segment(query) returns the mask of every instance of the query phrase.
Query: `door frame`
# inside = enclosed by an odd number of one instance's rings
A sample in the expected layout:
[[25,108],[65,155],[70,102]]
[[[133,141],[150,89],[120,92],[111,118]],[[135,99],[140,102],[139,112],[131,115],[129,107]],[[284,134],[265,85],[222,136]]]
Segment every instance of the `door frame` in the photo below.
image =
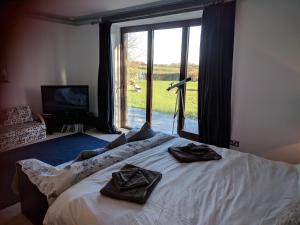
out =
[[[121,27],[121,43],[120,47],[121,51],[121,63],[120,70],[121,74],[120,79],[121,85],[121,127],[131,129],[131,128],[126,125],[127,119],[127,73],[126,69],[127,53],[126,51],[127,47],[126,34],[129,33],[136,32],[147,31],[148,36],[147,43],[147,73],[146,78],[147,82],[146,107],[146,120],[151,126],[152,112],[153,74],[153,56],[154,30],[168,29],[175,28],[182,28],[181,56],[180,69],[180,80],[186,78],[187,74],[188,53],[189,39],[189,27],[194,26],[201,26],[201,18],[196,19],[192,19],[160,23],[142,25],[123,27]],[[181,103],[179,100],[179,110],[178,119],[177,132],[180,136],[197,141],[201,140],[199,136],[200,135],[189,132],[183,130],[184,125],[183,112],[183,108]],[[184,85],[183,100],[185,105],[185,87]]]

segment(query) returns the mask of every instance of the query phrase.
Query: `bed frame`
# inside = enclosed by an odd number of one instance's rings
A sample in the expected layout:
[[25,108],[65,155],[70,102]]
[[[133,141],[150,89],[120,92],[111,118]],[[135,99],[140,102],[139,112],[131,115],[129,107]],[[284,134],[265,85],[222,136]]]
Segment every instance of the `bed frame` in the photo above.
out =
[[30,220],[33,225],[41,225],[43,224],[43,220],[48,209],[48,202],[46,196],[39,191],[37,187],[33,184],[31,182],[28,178],[26,174],[22,172],[21,166],[17,164],[16,166],[17,170],[18,178],[19,191],[20,195],[21,209],[22,213]]

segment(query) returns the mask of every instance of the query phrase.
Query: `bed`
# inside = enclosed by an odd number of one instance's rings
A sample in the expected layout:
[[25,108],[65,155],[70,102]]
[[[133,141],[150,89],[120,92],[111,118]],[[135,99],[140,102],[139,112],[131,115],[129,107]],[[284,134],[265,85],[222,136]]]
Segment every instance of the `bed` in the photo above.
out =
[[[168,147],[185,145],[192,142],[182,138],[176,138],[124,160],[95,173],[64,191],[48,208],[43,221],[44,225],[72,225],[78,224],[101,225],[211,225],[236,225],[267,225],[276,224],[277,219],[290,204],[300,200],[299,171],[296,166],[281,162],[270,161],[253,155],[222,148],[211,146],[216,152],[222,156],[223,160],[191,163],[178,163],[167,151]],[[101,195],[99,191],[110,179],[112,173],[117,171],[127,163],[151,170],[162,172],[162,178],[148,200],[144,205],[140,205],[124,201],[117,200]]]

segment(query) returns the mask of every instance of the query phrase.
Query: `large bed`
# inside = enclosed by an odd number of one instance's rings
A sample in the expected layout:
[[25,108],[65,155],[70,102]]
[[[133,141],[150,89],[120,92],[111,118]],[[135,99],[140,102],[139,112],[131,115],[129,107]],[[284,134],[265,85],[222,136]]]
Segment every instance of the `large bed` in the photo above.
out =
[[[211,146],[216,152],[222,156],[222,160],[188,163],[180,163],[169,154],[167,150],[169,146],[182,146],[192,142],[182,138],[174,138],[158,146],[142,152],[112,165],[93,174],[67,189],[52,203],[48,209],[43,222],[46,225],[76,225],[80,224],[97,225],[215,225],[270,225],[276,224],[278,219],[289,205],[300,200],[300,193],[299,170],[296,166],[281,162],[270,161],[253,155],[227,149]],[[162,172],[162,178],[146,203],[142,205],[110,198],[103,195],[99,192],[111,178],[112,173],[121,169],[126,164],[132,164],[147,169]]]

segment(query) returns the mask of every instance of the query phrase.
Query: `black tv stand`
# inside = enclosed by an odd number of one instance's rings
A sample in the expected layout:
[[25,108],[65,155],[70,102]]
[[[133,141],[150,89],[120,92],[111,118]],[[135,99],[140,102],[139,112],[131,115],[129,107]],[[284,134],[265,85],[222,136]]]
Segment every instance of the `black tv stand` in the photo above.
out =
[[94,127],[94,120],[95,118],[92,113],[80,112],[62,112],[64,113],[47,114],[43,114],[44,119],[45,119],[47,130],[47,134],[51,134],[54,132],[63,132],[61,133],[70,132],[84,132],[88,129]]
[[84,128],[86,113],[78,112],[66,112],[60,115],[60,116],[62,123],[62,127],[60,132],[64,133],[67,132],[85,132],[85,126]]

